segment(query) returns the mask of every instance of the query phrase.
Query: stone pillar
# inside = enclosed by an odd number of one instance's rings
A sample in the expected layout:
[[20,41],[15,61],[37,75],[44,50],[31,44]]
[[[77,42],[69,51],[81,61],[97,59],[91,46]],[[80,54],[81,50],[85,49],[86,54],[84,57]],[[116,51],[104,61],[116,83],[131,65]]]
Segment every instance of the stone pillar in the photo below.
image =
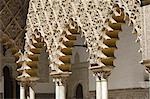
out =
[[113,69],[113,66],[102,66],[104,67],[100,66],[93,66],[89,68],[94,74],[94,75],[96,78],[96,99],[108,99],[108,90],[107,83],[107,79],[110,74],[112,69]]
[[66,99],[66,81],[63,80],[63,78],[57,78],[59,79],[55,79],[55,89],[56,87],[55,91],[56,95],[56,99]]
[[35,99],[35,93],[32,87],[30,85],[29,88],[29,93],[30,99]]
[[69,76],[71,73],[72,72],[63,72],[59,73],[55,72],[51,72],[50,74],[53,78],[53,80],[55,83],[55,95],[56,99],[66,99],[66,86],[67,80]]
[[102,92],[101,81],[100,79],[97,75],[96,77],[96,99],[102,99],[101,94],[102,93],[101,90]]
[[103,73],[98,73],[95,75],[96,79],[96,99],[108,99],[108,91],[107,82],[107,78],[104,77],[105,73],[106,72],[101,72]]
[[50,74],[53,78],[54,83],[55,81],[55,99],[66,99],[66,87],[67,79],[70,74],[70,72],[64,72],[58,73],[55,72]]
[[26,99],[25,94],[25,86],[21,81],[20,86],[20,99]]
[[56,81],[55,84],[55,99],[59,99],[59,85]]
[[107,79],[106,79],[102,77],[101,80],[102,92],[102,99],[108,99],[108,92],[107,83]]

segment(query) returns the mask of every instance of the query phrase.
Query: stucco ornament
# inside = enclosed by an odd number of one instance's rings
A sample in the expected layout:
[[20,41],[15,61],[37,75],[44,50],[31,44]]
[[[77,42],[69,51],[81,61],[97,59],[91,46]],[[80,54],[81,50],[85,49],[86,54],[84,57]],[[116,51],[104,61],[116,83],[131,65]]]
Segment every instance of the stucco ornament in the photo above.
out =
[[[65,55],[59,50],[64,47],[65,47],[62,43],[61,41],[62,37],[64,41],[68,40],[65,37],[64,30],[69,36],[68,28],[76,28],[79,30],[77,31],[81,33],[81,36],[85,37],[85,42],[87,45],[87,51],[89,51],[89,60],[90,64],[96,64],[100,66],[106,66],[101,61],[102,58],[108,58],[108,56],[103,53],[102,49],[108,48],[110,47],[103,43],[105,39],[110,39],[112,38],[107,35],[106,34],[106,30],[109,31],[113,31],[113,30],[109,25],[110,21],[112,23],[117,23],[112,17],[112,15],[118,16],[121,14],[117,11],[116,5],[118,5],[128,16],[130,22],[133,23],[133,32],[137,32],[138,34],[138,38],[140,38],[141,34],[141,19],[140,12],[141,14],[140,1],[138,0],[115,0],[117,1],[111,0],[30,0],[29,7],[27,22],[27,35],[31,35],[36,29],[40,32],[42,37],[43,37],[47,47],[47,51],[49,52],[50,67],[53,69],[51,70],[62,71],[57,67],[64,63],[63,62],[59,60],[59,57]],[[28,38],[32,38],[32,36],[28,36]],[[70,23],[74,23],[75,24],[70,24]],[[28,44],[30,45],[29,41]]]
[[[126,16],[124,17],[129,19],[129,25],[133,25],[133,29],[132,33],[137,33],[137,41],[136,39],[137,43],[139,40],[141,44],[142,43],[142,39],[143,27],[143,18],[142,13],[141,0],[115,0],[114,3],[118,4],[120,8],[121,8],[123,9]],[[142,48],[139,50],[142,51]],[[142,44],[141,45],[142,47]]]

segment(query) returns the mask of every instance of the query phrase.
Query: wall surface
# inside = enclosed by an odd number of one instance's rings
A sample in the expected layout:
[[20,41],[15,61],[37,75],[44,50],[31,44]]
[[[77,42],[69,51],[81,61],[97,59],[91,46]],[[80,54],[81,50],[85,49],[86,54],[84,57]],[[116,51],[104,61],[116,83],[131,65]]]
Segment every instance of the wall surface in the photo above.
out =
[[[42,94],[45,93],[46,94],[47,93],[51,94],[49,93],[54,93],[55,92],[55,88],[54,83],[52,77],[50,77],[49,72],[49,66],[48,55],[45,51],[45,49],[44,47],[39,58],[40,60],[39,59],[38,69],[39,73],[38,71],[39,77],[40,79],[39,80],[34,87],[35,92],[38,93]],[[42,95],[41,94],[41,98],[43,96],[44,99],[44,95]]]
[[136,34],[132,34],[132,27],[128,27],[127,25],[123,25],[122,28],[122,32],[118,34],[120,39],[117,43],[118,50],[116,51],[115,52],[116,59],[114,65],[115,63],[115,67],[116,66],[112,72],[112,73],[109,78],[109,89],[117,89],[128,88],[132,88],[141,87],[141,83],[145,82],[144,81],[144,75],[145,73],[144,66],[139,63],[141,60],[141,53],[138,53],[139,47],[140,49],[140,44],[135,42],[136,38]]
[[[72,73],[69,78],[68,81],[67,86],[67,90],[68,94],[67,92],[68,99],[75,99],[76,87],[77,89],[78,84],[81,84],[84,91],[83,90],[83,95],[84,99],[87,99],[88,95],[88,88],[89,90],[88,85],[89,85],[88,82],[88,71],[89,63],[87,62],[88,54],[86,51],[86,48],[82,46],[75,46],[75,47],[73,51],[72,63],[72,67],[71,69]],[[77,42],[76,40],[75,45],[84,45],[84,38],[81,38],[79,35],[77,38]]]
[[[129,89],[121,89],[109,90],[109,94],[108,92],[109,96],[109,99],[149,99],[148,96],[148,89],[136,88],[131,89],[133,88]],[[90,94],[90,95],[89,99],[96,99],[95,96],[96,98],[95,93],[95,91],[91,91]]]

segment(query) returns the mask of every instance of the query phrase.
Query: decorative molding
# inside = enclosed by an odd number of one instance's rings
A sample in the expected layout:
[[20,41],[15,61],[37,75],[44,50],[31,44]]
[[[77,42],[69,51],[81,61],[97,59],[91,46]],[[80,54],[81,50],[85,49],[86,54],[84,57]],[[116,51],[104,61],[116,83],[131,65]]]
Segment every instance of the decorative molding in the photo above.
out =
[[143,17],[143,27],[144,25],[143,30],[143,39],[142,37],[143,41],[143,51],[144,49],[143,54],[143,60],[145,60],[149,59],[150,55],[150,51],[148,50],[150,50],[149,45],[150,40],[149,31],[150,31],[149,27],[150,25],[148,24],[149,18],[148,18],[150,15],[146,13],[150,13],[150,5],[148,5],[143,7],[142,6],[143,12],[142,11]]
[[[109,47],[113,45],[110,45],[105,42],[114,39],[106,33],[110,32],[108,33],[114,32],[113,35],[117,32],[119,32],[118,29],[121,30],[119,21],[115,21],[118,19],[114,19],[113,16],[118,17],[120,18],[123,23],[125,20],[129,20],[129,24],[130,26],[130,22],[133,26],[133,33],[137,33],[137,41],[142,41],[141,35],[142,33],[142,27],[141,6],[140,8],[141,3],[140,0],[129,1],[127,0],[99,0],[101,1],[95,0],[41,0],[30,0],[29,7],[29,9],[27,21],[27,35],[30,35],[37,29],[41,34],[47,46],[47,50],[49,53],[50,67],[58,72],[62,72],[59,68],[60,65],[64,64],[63,62],[59,60],[59,56],[60,57],[65,55],[61,52],[62,43],[61,41],[62,37],[64,41],[69,39],[65,38],[65,34],[69,34],[68,35],[74,31],[68,32],[68,29],[77,29],[77,30],[81,35],[85,37],[85,42],[87,45],[87,49],[89,52],[89,60],[90,64],[98,64],[98,66],[107,66],[106,60],[111,61],[112,61],[110,65],[114,66],[113,65],[113,60],[116,58],[113,56],[114,50],[117,48],[113,47]],[[111,51],[111,54],[107,53],[107,51]],[[115,40],[116,43],[117,38],[117,36],[114,40]],[[142,51],[142,48],[139,50]],[[30,36],[28,37],[31,38]]]

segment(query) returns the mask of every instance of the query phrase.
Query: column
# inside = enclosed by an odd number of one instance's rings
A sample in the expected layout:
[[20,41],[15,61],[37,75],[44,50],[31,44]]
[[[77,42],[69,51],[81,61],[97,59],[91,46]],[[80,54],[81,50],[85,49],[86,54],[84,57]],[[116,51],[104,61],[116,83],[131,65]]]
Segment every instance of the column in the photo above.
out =
[[66,95],[65,84],[64,86],[63,84],[59,86],[60,92],[59,93],[60,99],[66,99]]
[[66,99],[66,86],[67,80],[68,78],[71,73],[72,72],[56,72],[54,71],[49,74],[53,77],[53,81],[55,82],[55,99]]
[[97,75],[96,77],[96,99],[102,99],[102,94],[101,90],[102,90],[101,86],[101,82],[99,77]]
[[107,83],[107,79],[106,79],[102,77],[101,78],[101,82],[102,94],[102,99],[108,99],[108,92]]
[[26,99],[25,96],[25,87],[23,83],[20,83],[20,99]]
[[29,93],[30,99],[35,99],[35,93],[32,87],[30,85],[29,88]]
[[98,76],[96,73],[96,99],[108,99],[108,91],[107,84],[107,80],[108,79],[104,78],[104,73],[98,73]]
[[107,79],[109,75],[110,75],[112,70],[114,67],[115,66],[105,66],[91,65],[92,66],[88,68],[93,72],[93,73],[96,79],[96,99],[108,99],[108,90]]
[[59,99],[59,85],[56,81],[55,83],[55,98],[58,99]]
[[55,87],[56,85],[55,89],[56,87],[55,92],[56,96],[55,94],[56,99],[66,99],[66,90],[65,89],[66,85],[66,81],[62,78],[58,78],[60,79],[55,79]]

